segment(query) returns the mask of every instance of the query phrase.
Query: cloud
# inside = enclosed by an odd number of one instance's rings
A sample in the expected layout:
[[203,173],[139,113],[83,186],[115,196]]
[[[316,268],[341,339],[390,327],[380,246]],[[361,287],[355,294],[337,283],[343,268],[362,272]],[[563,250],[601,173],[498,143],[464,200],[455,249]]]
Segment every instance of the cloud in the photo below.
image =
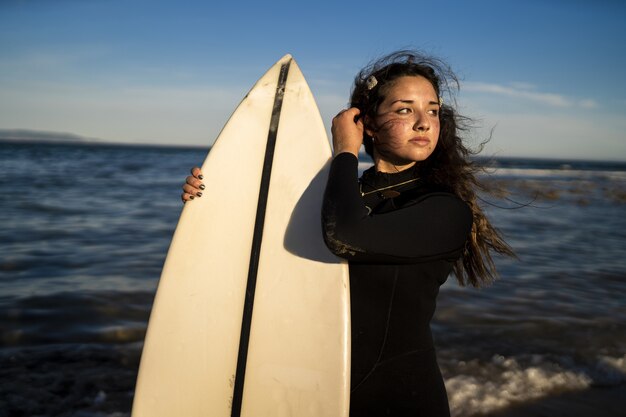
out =
[[[606,115],[602,115],[595,118],[583,118],[564,113],[560,115],[493,113],[488,116],[488,122],[479,133],[484,137],[493,135],[485,150],[486,155],[558,158],[609,160],[626,160],[626,143],[623,139],[623,132],[626,128],[626,121]],[[494,131],[490,131],[489,127],[495,127]]]
[[537,91],[535,86],[525,83],[512,83],[507,85],[479,82],[465,82],[462,87],[464,91],[496,95],[522,99],[540,103],[551,107],[564,108],[576,107],[589,109],[598,107],[598,103],[592,99],[579,99],[553,93],[549,93]]

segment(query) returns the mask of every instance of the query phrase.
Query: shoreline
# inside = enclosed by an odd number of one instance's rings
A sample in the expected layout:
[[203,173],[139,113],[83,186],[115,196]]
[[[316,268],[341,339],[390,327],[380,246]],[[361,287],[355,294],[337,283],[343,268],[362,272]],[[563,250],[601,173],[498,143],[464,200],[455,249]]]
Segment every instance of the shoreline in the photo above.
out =
[[590,417],[594,416],[611,417],[626,417],[626,383],[615,386],[591,386],[584,390],[567,392],[544,397],[531,402],[515,405],[499,410],[487,413],[480,413],[472,415],[472,417]]

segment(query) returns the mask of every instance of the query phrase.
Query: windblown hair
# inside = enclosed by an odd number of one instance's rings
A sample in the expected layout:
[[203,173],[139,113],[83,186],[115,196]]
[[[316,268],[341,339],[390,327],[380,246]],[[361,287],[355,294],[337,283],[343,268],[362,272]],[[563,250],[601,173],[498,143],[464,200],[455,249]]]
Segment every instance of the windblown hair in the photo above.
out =
[[[404,76],[422,76],[430,82],[439,98],[444,100],[439,112],[440,126],[440,135],[434,151],[426,160],[419,162],[417,168],[420,178],[426,183],[449,190],[467,203],[473,214],[473,226],[462,256],[455,264],[453,270],[461,286],[468,284],[477,287],[492,282],[498,275],[491,255],[492,251],[509,256],[515,256],[513,251],[486,216],[478,203],[477,191],[490,192],[489,188],[480,182],[477,175],[483,169],[469,158],[480,152],[485,142],[475,152],[465,145],[461,136],[472,129],[472,120],[456,113],[455,93],[460,89],[458,79],[447,64],[436,58],[428,57],[414,51],[398,51],[373,62],[366,67],[356,76],[351,96],[351,106],[359,109],[368,129],[376,132],[377,128],[375,123],[379,105],[384,101],[386,93],[395,80]],[[373,157],[373,138],[364,132],[363,142],[367,153]]]

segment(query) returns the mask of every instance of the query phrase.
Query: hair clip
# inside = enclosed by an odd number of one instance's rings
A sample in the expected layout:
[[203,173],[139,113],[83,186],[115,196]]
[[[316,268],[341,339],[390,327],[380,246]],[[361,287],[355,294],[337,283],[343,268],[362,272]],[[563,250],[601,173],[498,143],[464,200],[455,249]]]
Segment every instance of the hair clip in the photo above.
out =
[[440,107],[443,106],[444,102],[443,97],[439,97],[439,105]]
[[375,76],[372,75],[366,79],[366,85],[368,90],[372,90],[378,83],[378,82]]

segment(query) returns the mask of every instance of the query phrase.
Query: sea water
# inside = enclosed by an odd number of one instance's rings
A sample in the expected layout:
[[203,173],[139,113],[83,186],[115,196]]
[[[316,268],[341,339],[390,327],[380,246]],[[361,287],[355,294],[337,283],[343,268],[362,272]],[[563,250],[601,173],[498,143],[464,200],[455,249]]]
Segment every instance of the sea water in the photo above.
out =
[[[180,188],[190,167],[201,164],[208,149],[90,144],[45,144],[0,142],[0,416],[129,416],[146,325],[163,262],[181,209]],[[453,416],[513,415],[514,410],[563,398],[577,407],[570,415],[586,415],[579,410],[591,409],[608,416],[608,410],[626,410],[626,163],[499,159],[483,180],[508,190],[502,196],[480,195],[486,211],[516,252],[518,259],[495,258],[501,279],[482,289],[459,287],[452,275],[442,288],[432,326]],[[220,199],[207,190],[202,198]],[[610,392],[598,400],[597,392]]]

